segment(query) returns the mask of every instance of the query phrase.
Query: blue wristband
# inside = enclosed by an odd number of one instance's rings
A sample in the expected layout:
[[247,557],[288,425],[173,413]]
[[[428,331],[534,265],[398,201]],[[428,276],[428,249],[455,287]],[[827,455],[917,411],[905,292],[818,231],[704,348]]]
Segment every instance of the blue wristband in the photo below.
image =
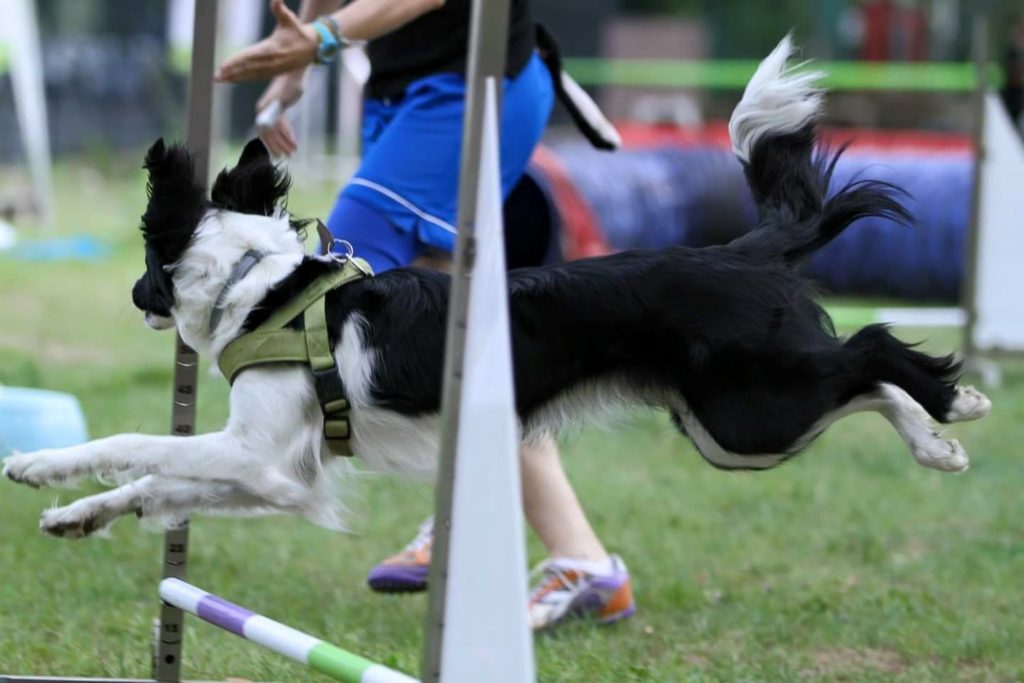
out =
[[316,50],[315,61],[319,64],[329,64],[335,60],[342,45],[332,31],[321,18],[314,21],[311,25],[317,32],[320,37],[320,42]]

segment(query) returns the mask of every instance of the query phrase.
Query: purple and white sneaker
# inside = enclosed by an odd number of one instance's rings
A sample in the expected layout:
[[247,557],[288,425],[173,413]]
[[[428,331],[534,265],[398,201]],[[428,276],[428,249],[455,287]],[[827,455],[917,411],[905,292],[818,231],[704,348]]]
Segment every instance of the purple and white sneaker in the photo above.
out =
[[420,592],[427,589],[433,536],[433,517],[422,523],[416,536],[402,551],[374,566],[368,574],[367,583],[373,591],[385,593],[399,593]]
[[570,617],[591,617],[601,624],[609,624],[631,616],[636,610],[628,570],[620,557],[612,555],[605,564],[560,558],[548,559],[534,569],[533,574],[537,576],[529,600],[529,614],[532,627],[536,630],[549,628]]

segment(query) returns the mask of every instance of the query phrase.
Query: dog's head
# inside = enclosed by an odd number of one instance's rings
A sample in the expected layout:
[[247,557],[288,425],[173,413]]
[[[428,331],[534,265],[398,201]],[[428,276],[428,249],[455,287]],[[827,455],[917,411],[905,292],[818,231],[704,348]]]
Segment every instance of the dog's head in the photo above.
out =
[[141,227],[145,243],[145,272],[136,282],[132,291],[133,304],[145,314],[146,323],[155,329],[164,329],[174,326],[173,310],[177,299],[172,273],[182,260],[210,212],[227,211],[245,215],[274,216],[289,187],[288,175],[274,165],[263,143],[256,138],[246,145],[236,165],[221,172],[214,182],[209,200],[205,195],[205,188],[196,179],[193,158],[187,149],[180,145],[167,145],[160,138],[149,149],[145,158],[144,167],[148,173],[147,193],[148,205],[141,219]]

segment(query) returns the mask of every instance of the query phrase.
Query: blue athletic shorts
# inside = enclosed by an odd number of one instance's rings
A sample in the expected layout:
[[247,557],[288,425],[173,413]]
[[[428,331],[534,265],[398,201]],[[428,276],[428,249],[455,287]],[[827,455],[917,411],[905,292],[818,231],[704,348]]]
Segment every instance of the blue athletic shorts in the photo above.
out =
[[[411,83],[401,100],[366,100],[363,111],[361,166],[340,194],[327,224],[334,236],[352,242],[356,254],[368,259],[376,271],[406,264],[431,247],[450,252],[454,245],[460,153],[466,81],[460,73],[433,74]],[[507,197],[526,169],[527,163],[546,126],[555,97],[550,75],[536,54],[514,79],[505,78],[502,99],[500,149],[503,196]]]

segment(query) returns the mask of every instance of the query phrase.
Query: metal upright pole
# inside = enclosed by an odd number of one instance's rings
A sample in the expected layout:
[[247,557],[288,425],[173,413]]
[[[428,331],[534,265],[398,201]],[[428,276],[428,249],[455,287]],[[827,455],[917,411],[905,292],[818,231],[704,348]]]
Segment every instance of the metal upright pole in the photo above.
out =
[[440,460],[435,497],[435,519],[431,569],[429,579],[430,592],[421,675],[422,681],[439,681],[441,676],[441,657],[444,634],[453,485],[457,472],[456,455],[470,281],[475,259],[474,219],[476,215],[481,155],[481,144],[487,79],[493,77],[500,85],[505,69],[510,2],[506,0],[474,0],[467,60],[467,88],[463,126],[457,217],[457,237],[450,294],[445,357],[440,444]]
[[975,69],[976,86],[973,95],[974,147],[975,151],[972,184],[972,201],[961,300],[965,315],[965,322],[963,342],[963,354],[969,365],[974,366],[977,360],[978,350],[973,339],[977,318],[977,263],[980,241],[983,168],[986,153],[985,128],[985,113],[988,84],[988,20],[984,14],[977,14],[974,19],[972,36],[973,58]]
[[[196,179],[203,185],[207,184],[209,177],[212,118],[213,77],[218,10],[218,0],[199,0],[195,4],[191,67],[188,92],[186,140],[194,159]],[[176,341],[171,434],[178,436],[194,435],[198,374],[198,355],[179,336]],[[158,682],[180,682],[180,659],[184,630],[184,611],[163,602],[154,651],[153,676]],[[169,530],[165,536],[162,578],[185,579],[187,563],[188,525],[186,519],[179,527]]]

